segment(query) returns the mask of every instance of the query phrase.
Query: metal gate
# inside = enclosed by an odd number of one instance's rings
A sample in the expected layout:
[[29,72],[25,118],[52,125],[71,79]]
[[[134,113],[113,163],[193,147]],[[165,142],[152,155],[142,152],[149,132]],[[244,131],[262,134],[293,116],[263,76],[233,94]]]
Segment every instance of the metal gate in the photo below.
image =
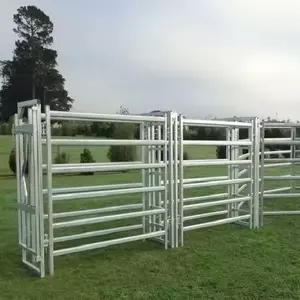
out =
[[15,140],[16,169],[17,187],[18,215],[19,244],[22,250],[22,262],[31,270],[35,272],[43,278],[45,272],[44,267],[44,239],[43,216],[42,183],[41,127],[40,118],[41,110],[41,106],[37,100],[32,100],[18,103],[18,112],[15,116],[15,124],[14,128]]

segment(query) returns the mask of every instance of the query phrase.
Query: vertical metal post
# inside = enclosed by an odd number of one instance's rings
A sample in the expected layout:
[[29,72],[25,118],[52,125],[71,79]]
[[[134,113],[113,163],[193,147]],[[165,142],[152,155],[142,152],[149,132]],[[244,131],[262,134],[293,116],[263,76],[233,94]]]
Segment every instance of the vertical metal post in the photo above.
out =
[[259,122],[258,118],[255,118],[253,122],[254,130],[254,142],[253,163],[253,196],[254,194],[253,201],[253,225],[254,229],[259,227],[259,222],[260,216],[259,212],[260,208],[260,198],[259,200],[260,193],[259,188],[260,174],[259,170],[260,164],[259,159],[260,161],[260,129]]
[[168,183],[169,195],[168,199],[169,201],[169,227],[171,248],[174,248],[175,244],[174,227],[175,224],[174,219],[174,187],[173,189],[174,183],[174,169],[173,165],[174,161],[173,152],[174,142],[173,121],[173,116],[172,112],[169,112],[168,115],[168,146],[169,144],[168,151],[168,168],[169,172],[168,177]]
[[[228,160],[232,160],[232,152],[231,150],[232,146],[226,146],[226,157]],[[226,139],[227,141],[231,141],[232,139],[232,131],[230,127],[226,128]],[[233,166],[229,165],[227,167],[227,175],[229,180],[233,179],[232,178],[232,167]],[[228,199],[232,198],[232,186],[230,183],[227,188],[228,198]],[[232,213],[231,204],[227,204],[228,215],[228,219],[232,217]]]
[[[162,176],[162,168],[159,168],[157,171],[156,184],[157,186],[161,186]],[[161,208],[162,206],[162,192],[160,191],[158,192],[157,193],[156,202],[156,206]],[[157,139],[160,140],[162,139],[162,131],[161,133],[162,127],[163,126],[159,125],[156,127],[157,133]],[[156,148],[156,152],[158,156],[158,162],[161,162],[161,158],[162,150],[161,146],[159,146]],[[161,214],[159,214],[156,219],[156,221],[160,226],[162,222]],[[160,230],[159,227],[158,230]]]
[[[151,232],[153,232],[157,230],[157,226],[155,224],[156,217],[155,215],[151,215],[150,218],[150,224]],[[156,183],[156,170],[155,168],[151,168],[150,173],[151,171],[150,177],[151,175],[151,186],[154,187]],[[150,208],[152,209],[155,207],[156,201],[156,193],[155,191],[151,192]],[[150,146],[151,152],[150,150],[151,156],[151,163],[152,165],[155,161],[155,153],[156,147],[153,145]],[[155,140],[155,126],[152,122],[151,127],[151,139],[152,141]]]
[[168,179],[169,181],[168,172],[168,149],[169,145],[168,126],[168,116],[166,113],[164,116],[165,119],[164,122],[163,138],[164,138],[163,158],[164,162],[164,185],[165,189],[164,194],[164,207],[165,211],[164,216],[164,220],[165,240],[165,249],[167,249],[169,245],[169,240],[170,236],[169,231],[170,226],[169,221],[169,205],[168,201],[169,195],[169,189],[168,191],[169,186]]
[[[296,171],[294,159],[296,158],[296,145],[291,144],[290,149],[291,153],[290,154],[291,162],[291,166],[290,170],[291,176],[295,176],[296,175]],[[296,129],[295,127],[291,127],[291,140],[294,141],[296,140]],[[290,187],[291,189],[291,193],[295,193],[296,188],[295,180],[292,180],[291,183]]]
[[253,227],[253,219],[252,214],[253,216],[253,211],[254,207],[253,206],[254,198],[253,187],[254,183],[253,176],[253,170],[254,166],[253,162],[254,158],[254,130],[255,122],[256,121],[252,120],[252,124],[248,131],[249,140],[251,141],[251,145],[248,147],[249,155],[248,160],[249,158],[250,163],[248,167],[248,177],[252,178],[252,180],[248,185],[248,196],[250,196],[251,197],[250,202],[249,209],[251,217],[250,219],[249,226],[251,230]]
[[45,275],[45,252],[44,245],[45,247],[44,234],[45,236],[44,227],[44,210],[43,187],[43,174],[42,165],[43,161],[42,156],[42,133],[41,110],[41,104],[38,104],[37,107],[36,121],[37,139],[37,167],[38,172],[37,189],[38,187],[37,201],[39,210],[38,211],[39,224],[40,246],[40,276],[43,278]]
[[259,201],[260,209],[260,218],[259,227],[261,227],[263,226],[264,218],[263,214],[264,208],[264,166],[265,153],[264,155],[265,150],[265,146],[264,142],[265,136],[265,124],[264,119],[261,124],[260,137],[260,149],[261,153],[260,156],[260,175],[259,173],[260,181],[260,197]]
[[[239,146],[233,146],[233,160],[237,161],[239,158]],[[238,179],[239,167],[239,165],[233,165],[233,177],[234,179]],[[238,141],[239,139],[239,129],[235,127],[234,129],[233,127],[233,133],[234,141]],[[238,216],[238,203],[233,203],[234,213],[233,211],[233,216],[236,217]],[[234,184],[233,187],[234,192],[234,197],[238,197],[238,194],[239,184]]]
[[[33,136],[33,132],[32,135],[27,135],[28,141],[27,157],[28,161],[28,167],[29,193],[26,204],[30,206],[34,206],[35,204],[35,199],[34,182],[35,178],[34,169],[34,151]],[[35,220],[34,216],[30,213],[28,212],[26,213],[27,217],[27,237],[29,240],[28,246],[32,248],[32,249],[36,249]],[[28,124],[34,125],[33,124],[33,115],[32,108],[28,108]]]
[[174,181],[173,185],[174,191],[174,228],[175,234],[174,232],[175,242],[175,247],[178,247],[178,238],[179,222],[178,224],[179,215],[178,204],[179,206],[178,187],[178,158],[178,129],[179,131],[178,124],[178,115],[174,113],[172,113],[174,132],[174,159],[172,163],[174,170]]
[[184,138],[183,121],[183,115],[179,115],[179,164],[178,169],[179,167],[179,182],[178,186],[179,192],[179,217],[180,215],[179,222],[179,245],[183,247],[184,241],[184,234],[183,229],[184,225],[183,220],[184,216],[183,207],[183,203],[184,193],[183,186],[184,172],[183,163],[184,157],[183,159],[184,147],[183,142]]
[[[145,124],[143,123],[141,124],[140,125],[140,140],[144,140],[145,138]],[[141,146],[141,159],[142,163],[146,163],[146,159],[145,157],[146,151],[145,146]],[[143,169],[141,170],[142,182],[142,186],[145,187],[146,187],[146,173],[145,169]],[[147,210],[146,209],[146,192],[144,192],[142,193],[142,197],[143,211]],[[147,233],[146,232],[146,220],[145,216],[142,217],[143,229],[143,234]]]
[[48,201],[48,245],[49,273],[50,275],[54,275],[54,245],[53,222],[53,212],[52,189],[52,155],[51,132],[51,125],[50,108],[47,104],[47,106],[45,106],[46,126],[46,135],[47,157],[47,179]]
[[[21,172],[20,151],[20,134],[15,131],[15,147],[16,167],[16,171],[17,191],[17,199],[18,205],[22,203],[21,191],[22,187],[21,182]],[[19,240],[19,244],[24,243],[22,234],[23,234],[22,220],[23,218],[21,208],[18,206],[18,222]],[[18,114],[14,114],[14,125],[16,129],[18,125],[19,127],[19,123]]]

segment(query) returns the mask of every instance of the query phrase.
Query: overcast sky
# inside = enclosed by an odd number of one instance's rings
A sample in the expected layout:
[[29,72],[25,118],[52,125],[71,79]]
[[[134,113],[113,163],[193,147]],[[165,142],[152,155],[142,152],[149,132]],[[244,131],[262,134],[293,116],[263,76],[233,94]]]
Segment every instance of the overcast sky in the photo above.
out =
[[18,0],[0,0],[0,59],[11,59],[15,37],[12,30],[13,26],[12,16],[20,5],[34,4],[50,16],[54,24],[54,46],[58,53],[58,68],[66,80],[66,88],[75,100],[74,110],[106,113],[115,112],[120,105],[127,106],[132,113],[145,112],[156,109],[175,110],[191,117],[202,117],[209,116],[226,117],[234,115],[245,116],[274,117],[300,119],[300,0],[125,0],[63,0],[38,0],[29,2]]

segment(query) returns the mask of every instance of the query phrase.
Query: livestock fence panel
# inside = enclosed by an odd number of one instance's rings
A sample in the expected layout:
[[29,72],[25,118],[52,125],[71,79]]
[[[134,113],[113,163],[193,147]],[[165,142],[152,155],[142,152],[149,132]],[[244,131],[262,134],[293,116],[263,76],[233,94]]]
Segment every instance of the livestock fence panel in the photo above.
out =
[[[175,248],[184,245],[184,239],[188,231],[226,224],[255,228],[263,226],[265,216],[300,214],[296,199],[300,196],[296,181],[300,179],[298,172],[300,145],[299,130],[300,124],[262,122],[256,117],[246,122],[232,121],[186,119],[181,115],[171,111],[159,116],[85,113],[53,111],[47,105],[43,114],[38,99],[19,103],[14,126],[16,162],[19,243],[22,253],[22,263],[41,277],[54,273],[55,257],[137,241],[152,241],[160,243],[163,249]],[[130,138],[83,138],[78,136],[70,138],[51,136],[52,124],[73,121],[90,123],[99,122],[108,122],[122,127],[131,125],[139,128],[139,136]],[[74,159],[63,163],[54,162],[54,149],[58,147],[65,149],[72,147],[77,150],[86,147],[117,147],[138,147],[138,158],[134,161],[76,163]],[[223,140],[184,139],[187,128],[206,128],[223,130]],[[272,138],[264,135],[271,128],[284,128],[286,137]],[[98,173],[89,180],[73,181],[71,174],[82,174]],[[215,159],[216,146],[225,150],[225,158]],[[286,208],[276,204],[280,199],[290,199]],[[280,187],[273,185],[278,181],[288,185]],[[191,159],[187,159],[185,152],[193,153]],[[287,168],[289,174],[283,174],[283,168]]]
[[[261,180],[260,193],[261,217],[260,226],[263,226],[264,216],[295,215],[300,214],[300,207],[297,198],[300,198],[299,187],[295,184],[300,178],[298,170],[300,159],[298,154],[299,152],[300,140],[299,135],[300,123],[282,123],[262,122],[262,130],[261,161]],[[283,131],[283,137],[267,137],[266,134],[272,130]]]

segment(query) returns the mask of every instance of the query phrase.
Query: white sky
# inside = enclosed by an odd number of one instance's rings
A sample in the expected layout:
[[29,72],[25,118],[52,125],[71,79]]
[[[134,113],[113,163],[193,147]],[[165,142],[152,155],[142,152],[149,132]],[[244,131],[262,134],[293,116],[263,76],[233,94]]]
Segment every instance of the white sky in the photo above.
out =
[[[300,0],[294,0],[154,0],[88,0],[84,1],[32,0],[31,3],[37,6],[50,16],[55,26],[54,38],[59,57],[59,70],[66,79],[66,88],[75,100],[74,110],[108,113],[116,111],[120,105],[127,106],[132,113],[145,112],[156,109],[175,110],[191,117],[215,116],[220,117],[236,115],[245,116],[274,117],[300,119]],[[0,32],[1,38],[0,59],[10,59],[14,46],[15,35],[12,30],[13,26],[12,16],[20,5],[28,5],[28,1],[14,0],[0,0]]]

